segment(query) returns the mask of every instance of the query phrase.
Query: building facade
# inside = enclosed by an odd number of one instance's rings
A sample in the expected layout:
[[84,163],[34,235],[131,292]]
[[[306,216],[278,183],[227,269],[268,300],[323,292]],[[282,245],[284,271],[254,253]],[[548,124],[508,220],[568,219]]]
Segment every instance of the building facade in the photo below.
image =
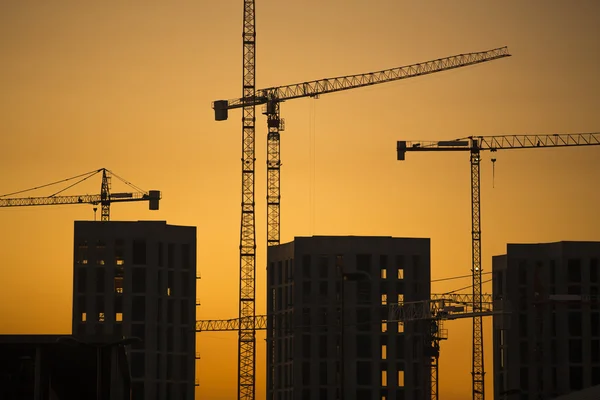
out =
[[133,399],[155,400],[164,399],[194,399],[195,377],[196,232],[196,227],[171,226],[162,221],[114,222],[76,221],[74,237],[74,278],[72,330],[74,335],[91,338],[101,335],[115,335],[121,337],[139,337],[143,343],[131,345],[129,357],[131,367]]
[[494,398],[502,399],[505,393],[515,393],[523,399],[547,399],[600,384],[600,304],[598,300],[600,284],[600,242],[558,242],[541,244],[507,244],[507,254],[493,257],[493,295],[496,302],[494,308],[511,312],[494,316],[493,342],[494,350]]
[[413,238],[312,236],[314,237],[296,237],[292,242],[268,248],[267,285],[267,386],[268,400],[322,400],[343,398],[347,400],[418,399],[427,398],[430,379],[430,360],[424,353],[424,344],[429,328],[428,321],[416,321],[404,324],[388,322],[388,303],[428,300],[430,296],[430,240]]

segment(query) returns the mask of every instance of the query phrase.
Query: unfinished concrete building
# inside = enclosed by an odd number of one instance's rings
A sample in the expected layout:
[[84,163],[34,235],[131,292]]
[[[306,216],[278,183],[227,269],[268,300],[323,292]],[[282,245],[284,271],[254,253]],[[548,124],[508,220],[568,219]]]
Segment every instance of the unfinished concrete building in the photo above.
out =
[[166,399],[194,399],[195,377],[196,231],[195,227],[167,225],[165,221],[109,222],[76,221],[74,236],[74,277],[72,330],[76,336],[92,338],[101,335],[115,335],[121,337],[139,337],[143,343],[131,345],[129,357],[131,367],[133,399],[155,400]]
[[296,237],[292,242],[268,248],[267,317],[267,399],[321,400],[339,398],[350,400],[385,400],[424,398],[430,389],[430,360],[424,353],[424,341],[430,327],[426,321],[417,321],[405,324],[387,322],[389,303],[427,300],[430,296],[430,240],[413,238],[312,236],[314,237]]
[[600,304],[598,300],[600,285],[600,242],[564,242],[532,244],[507,244],[507,254],[493,257],[493,295],[496,301],[495,305],[511,314],[494,316],[493,342],[494,350],[494,398],[499,398],[508,393],[516,393],[519,398],[538,399],[551,399],[558,396],[600,384]]

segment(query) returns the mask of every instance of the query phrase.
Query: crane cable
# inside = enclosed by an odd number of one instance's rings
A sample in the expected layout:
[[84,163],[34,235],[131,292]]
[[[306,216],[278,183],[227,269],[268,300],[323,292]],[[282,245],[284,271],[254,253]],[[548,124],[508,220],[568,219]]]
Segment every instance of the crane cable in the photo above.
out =
[[57,181],[36,187],[15,192],[2,195],[0,195],[0,197],[5,197],[14,195],[30,191],[39,189],[60,183],[62,183],[73,179],[80,178],[85,176],[85,178],[80,181],[80,182],[102,171],[102,169],[92,171],[69,178]]

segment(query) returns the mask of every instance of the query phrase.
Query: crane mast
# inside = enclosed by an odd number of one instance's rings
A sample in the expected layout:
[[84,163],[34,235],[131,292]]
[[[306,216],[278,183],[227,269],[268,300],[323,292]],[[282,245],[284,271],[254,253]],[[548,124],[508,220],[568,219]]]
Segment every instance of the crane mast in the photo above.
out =
[[415,142],[397,141],[397,160],[404,160],[406,151],[470,151],[471,179],[471,211],[472,239],[472,270],[473,292],[472,301],[473,315],[472,361],[472,395],[474,400],[483,400],[485,396],[484,346],[482,316],[482,287],[481,244],[480,186],[480,151],[494,151],[505,149],[518,149],[552,147],[589,146],[600,145],[600,133],[579,133],[575,134],[513,135],[485,136],[471,136],[467,138],[447,141],[437,141]]
[[[280,132],[284,127],[280,114],[280,103],[287,100],[308,97],[316,97],[323,94],[363,87],[415,77],[477,64],[510,56],[506,47],[497,48],[492,50],[458,55],[406,66],[362,74],[323,79],[296,84],[255,90],[255,1],[244,0],[243,60],[243,84],[242,97],[238,99],[214,101],[212,105],[216,121],[228,120],[228,110],[242,108],[242,141],[243,145],[242,158],[242,209],[240,243],[240,274],[238,370],[238,399],[253,399],[255,391],[255,331],[252,325],[255,314],[255,253],[256,249],[254,201],[255,143],[255,106],[264,105],[268,128],[267,145],[267,246],[278,245],[280,240]],[[267,350],[272,358],[274,350],[268,342]]]
[[[240,239],[240,276],[239,299],[239,314],[240,320],[238,338],[238,399],[247,400],[254,400],[255,390],[255,371],[256,345],[254,320],[255,314],[255,264],[256,250],[255,227],[255,200],[254,196],[255,182],[255,104],[244,101],[242,113],[242,205]],[[255,0],[244,0],[243,41],[243,67],[242,88],[243,98],[253,98],[255,94]]]

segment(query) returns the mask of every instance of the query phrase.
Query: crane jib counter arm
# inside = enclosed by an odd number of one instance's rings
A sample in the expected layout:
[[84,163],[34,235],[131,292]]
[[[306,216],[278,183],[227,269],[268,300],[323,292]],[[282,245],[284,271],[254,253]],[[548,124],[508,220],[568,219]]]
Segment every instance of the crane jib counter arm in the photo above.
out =
[[212,106],[215,111],[215,119],[219,121],[228,119],[228,109],[241,108],[245,106],[265,104],[271,100],[281,102],[292,99],[306,97],[315,97],[323,94],[330,93],[399,80],[481,63],[510,56],[507,46],[486,51],[462,54],[410,65],[363,74],[336,77],[282,86],[256,90],[255,97],[227,100],[216,100]]

